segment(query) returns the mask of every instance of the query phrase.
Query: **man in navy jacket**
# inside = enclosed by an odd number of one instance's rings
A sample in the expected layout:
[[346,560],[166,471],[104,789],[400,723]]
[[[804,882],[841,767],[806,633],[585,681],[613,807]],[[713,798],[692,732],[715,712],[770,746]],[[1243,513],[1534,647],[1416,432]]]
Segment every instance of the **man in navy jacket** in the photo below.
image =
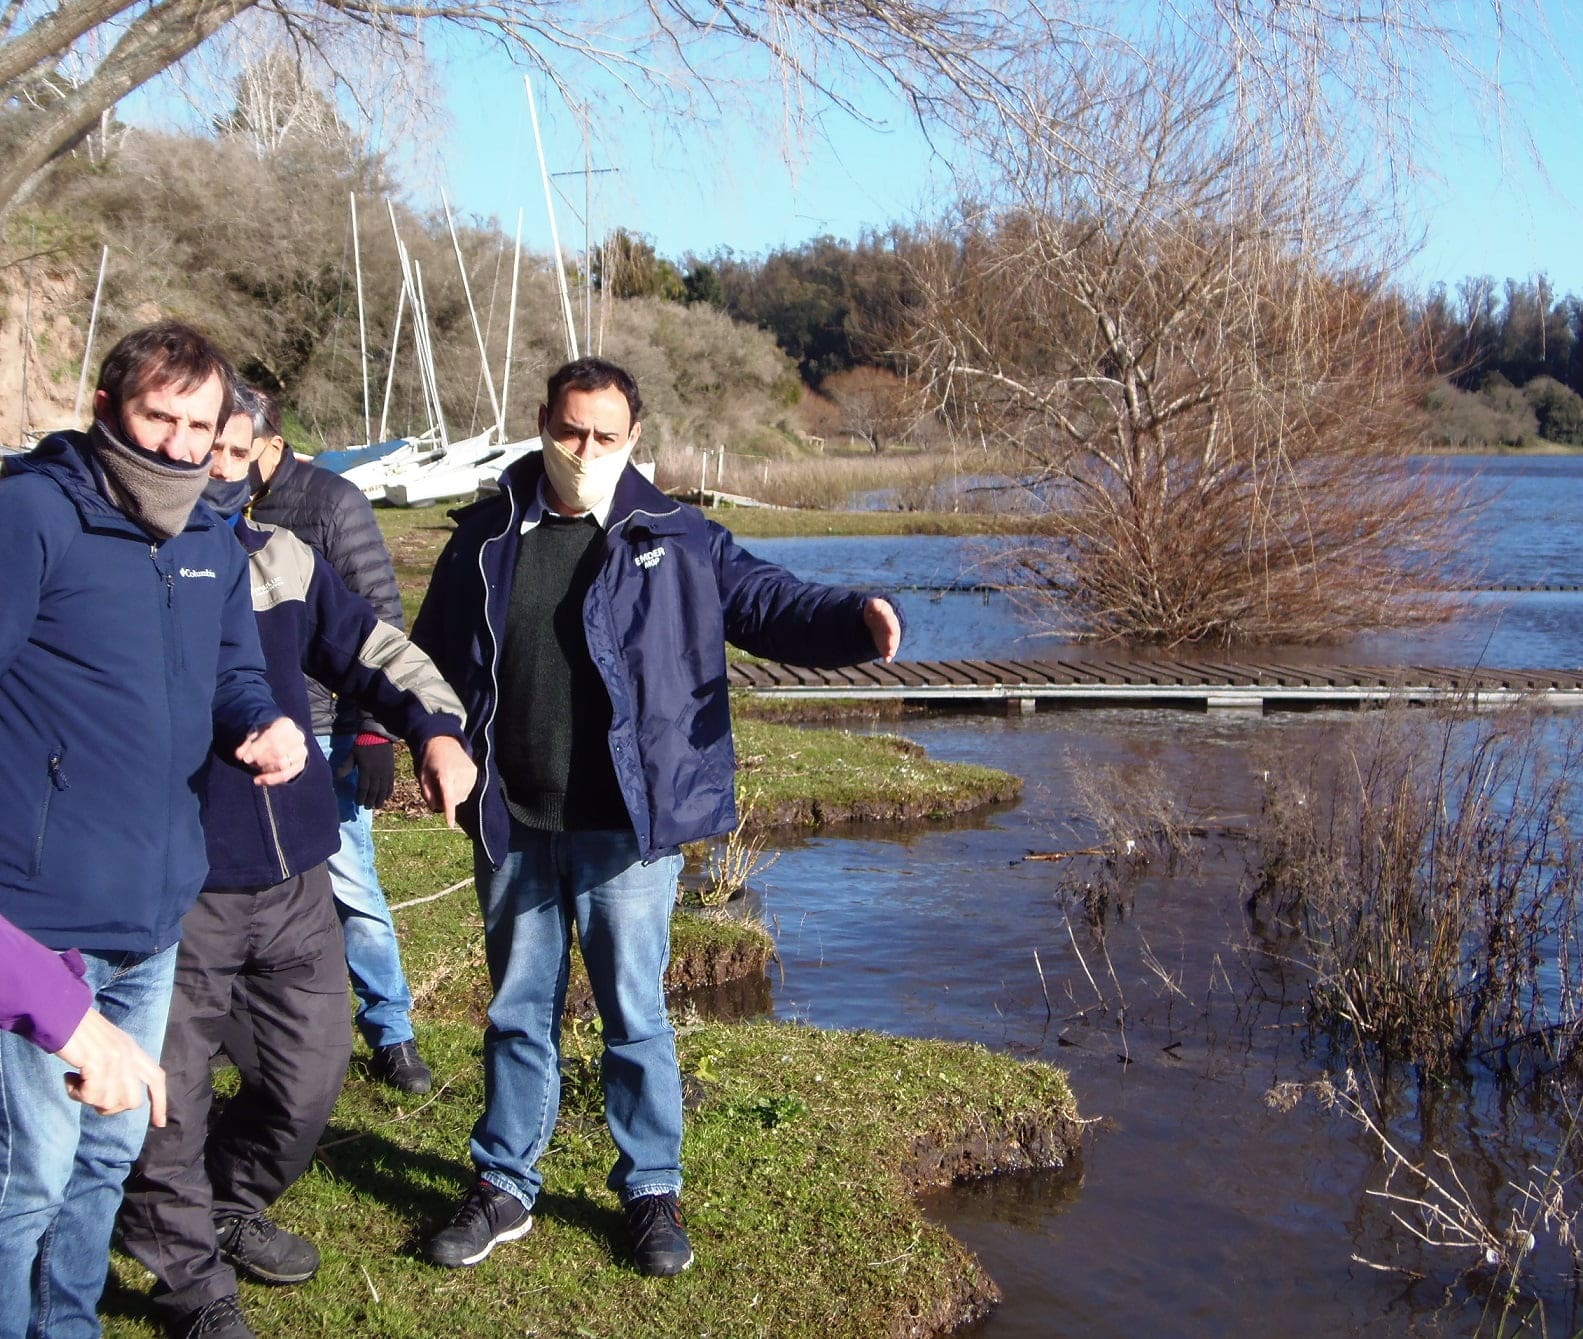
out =
[[682,843],[730,831],[736,823],[724,645],[728,640],[757,655],[809,666],[837,666],[895,654],[902,636],[898,614],[884,598],[804,582],[740,549],[724,529],[656,490],[629,462],[640,433],[641,399],[629,373],[592,357],[567,364],[551,376],[538,420],[544,449],[505,472],[500,496],[466,510],[436,569],[412,634],[459,692],[481,780],[461,816],[472,837],[493,996],[485,1038],[486,1104],[470,1143],[477,1179],[450,1222],[426,1244],[428,1258],[447,1267],[477,1264],[499,1243],[526,1235],[542,1180],[537,1164],[553,1136],[559,1101],[558,1040],[573,922],[603,1026],[605,1111],[619,1156],[607,1182],[623,1203],[636,1266],[648,1275],[677,1275],[693,1261],[680,1213],[682,1118],[680,1078],[662,991]]
[[[214,743],[267,787],[292,779],[308,757],[302,730],[279,712],[268,687],[252,613],[245,558],[226,526],[200,501],[215,433],[230,412],[230,366],[200,333],[170,321],[135,332],[116,344],[102,365],[90,432],[57,434],[10,467],[0,486],[0,568],[7,586],[0,608],[0,878],[0,914],[53,950],[79,949],[95,1008],[153,1055],[161,1049],[182,917],[197,896],[208,869],[196,786]],[[1,1335],[95,1336],[111,1230],[125,1177],[144,1140],[148,1107],[102,1117],[69,1101],[64,1062],[10,1032],[0,1035],[0,1331]]]
[[[309,682],[313,729],[320,748],[330,760],[339,812],[341,844],[328,863],[331,886],[345,938],[346,960],[357,1001],[356,1024],[370,1049],[369,1070],[376,1078],[410,1094],[428,1092],[433,1075],[419,1054],[410,1016],[412,1002],[393,922],[376,867],[372,820],[391,796],[395,779],[394,745],[377,721],[346,700],[338,700],[321,684]],[[279,405],[273,396],[254,391],[251,400],[254,453],[249,476],[255,487],[249,518],[291,531],[324,557],[348,589],[368,600],[383,621],[400,630],[405,626],[400,593],[392,562],[369,501],[349,479],[294,457],[281,434]]]
[[[316,748],[297,783],[285,791],[264,792],[218,754],[204,776],[201,795],[210,869],[202,894],[183,922],[173,1001],[161,1058],[169,1078],[169,1124],[150,1136],[129,1183],[121,1220],[123,1247],[155,1275],[154,1302],[172,1334],[186,1339],[250,1339],[238,1298],[237,1273],[276,1284],[307,1281],[319,1267],[313,1243],[273,1223],[265,1211],[307,1168],[342,1084],[351,1047],[342,938],[325,863],[341,843],[329,764]],[[461,706],[429,660],[341,581],[327,561],[288,530],[251,525],[241,511],[249,498],[248,463],[256,445],[249,416],[253,392],[237,386],[238,409],[216,442],[208,501],[231,522],[249,567],[255,614],[274,697],[306,731],[312,722],[306,673],[359,703],[410,744],[425,799],[451,821],[477,776],[463,744]],[[213,1120],[210,1066],[244,981],[249,1055],[237,1056],[242,1088]]]

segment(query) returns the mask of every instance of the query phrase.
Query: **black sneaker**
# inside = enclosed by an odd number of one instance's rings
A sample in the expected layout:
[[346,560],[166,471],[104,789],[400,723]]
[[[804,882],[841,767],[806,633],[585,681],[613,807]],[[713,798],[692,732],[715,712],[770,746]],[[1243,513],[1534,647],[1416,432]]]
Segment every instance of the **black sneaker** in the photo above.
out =
[[292,1284],[304,1282],[313,1277],[320,1263],[319,1251],[310,1241],[278,1226],[262,1214],[254,1216],[227,1216],[216,1221],[220,1255],[240,1273],[256,1281],[274,1284]]
[[177,1339],[256,1339],[255,1333],[244,1320],[237,1296],[233,1294],[212,1300],[199,1309],[184,1316],[170,1330]]
[[451,1221],[426,1242],[423,1253],[431,1262],[450,1268],[476,1265],[485,1259],[498,1243],[517,1240],[526,1235],[532,1227],[532,1215],[516,1197],[481,1179],[468,1192]]
[[624,1207],[638,1270],[647,1275],[665,1277],[678,1275],[693,1263],[693,1252],[682,1223],[678,1197],[670,1192],[640,1196],[627,1203]]
[[434,1075],[419,1054],[415,1040],[409,1039],[402,1042],[374,1048],[369,1064],[369,1072],[375,1078],[403,1092],[416,1095],[430,1092]]

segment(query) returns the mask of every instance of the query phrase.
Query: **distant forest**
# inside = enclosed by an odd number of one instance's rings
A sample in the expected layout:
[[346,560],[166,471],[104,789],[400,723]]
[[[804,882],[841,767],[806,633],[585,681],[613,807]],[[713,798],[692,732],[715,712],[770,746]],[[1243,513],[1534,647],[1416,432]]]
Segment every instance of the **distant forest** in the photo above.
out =
[[[605,272],[598,276],[618,296],[655,298],[688,304],[709,303],[738,320],[762,327],[796,364],[804,383],[816,390],[862,367],[880,366],[905,375],[890,351],[890,334],[905,327],[907,311],[920,300],[910,281],[909,252],[926,243],[908,229],[896,228],[851,242],[826,237],[750,259],[726,250],[673,262],[657,255],[647,238],[618,232],[603,252]],[[1480,277],[1434,286],[1425,298],[1407,298],[1425,364],[1437,378],[1425,398],[1425,434],[1431,445],[1528,445],[1538,440],[1583,446],[1583,298],[1557,294],[1548,281]]]
[[1538,438],[1570,445],[1583,444],[1583,299],[1557,294],[1544,278],[1498,284],[1488,277],[1464,280],[1452,290],[1440,285],[1431,290],[1418,315],[1425,349],[1445,380],[1429,396],[1429,434],[1436,443],[1454,446],[1479,443],[1522,444]]

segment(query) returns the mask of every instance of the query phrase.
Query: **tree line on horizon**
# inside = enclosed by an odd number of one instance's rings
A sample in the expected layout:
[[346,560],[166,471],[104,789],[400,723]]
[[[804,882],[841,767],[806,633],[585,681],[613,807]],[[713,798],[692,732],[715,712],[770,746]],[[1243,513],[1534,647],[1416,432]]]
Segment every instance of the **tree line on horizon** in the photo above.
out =
[[[673,261],[659,255],[648,237],[617,229],[606,242],[595,279],[623,297],[647,297],[686,305],[707,304],[771,333],[811,390],[834,378],[836,389],[856,369],[879,367],[905,377],[908,359],[892,345],[897,331],[923,300],[916,278],[920,258],[932,244],[923,227],[894,225],[847,240],[827,235],[746,257],[725,246],[703,256],[689,253]],[[1559,293],[1543,275],[1528,279],[1469,276],[1453,284],[1435,283],[1425,295],[1403,297],[1426,364],[1438,378],[1425,391],[1423,435],[1433,446],[1520,445],[1538,439],[1583,446],[1583,297]]]

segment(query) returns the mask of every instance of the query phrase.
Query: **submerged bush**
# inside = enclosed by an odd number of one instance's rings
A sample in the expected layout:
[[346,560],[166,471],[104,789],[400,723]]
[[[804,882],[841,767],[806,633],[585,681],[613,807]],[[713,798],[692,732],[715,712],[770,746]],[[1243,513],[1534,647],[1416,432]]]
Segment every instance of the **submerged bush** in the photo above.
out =
[[1572,832],[1583,760],[1583,727],[1515,709],[1483,717],[1421,711],[1379,713],[1346,728],[1333,747],[1273,757],[1268,768],[1254,911],[1284,923],[1310,968],[1310,1021],[1343,1049],[1411,1063],[1436,1076],[1475,1062],[1508,1074],[1565,1064],[1579,1056],[1579,950],[1583,946],[1577,849]]

